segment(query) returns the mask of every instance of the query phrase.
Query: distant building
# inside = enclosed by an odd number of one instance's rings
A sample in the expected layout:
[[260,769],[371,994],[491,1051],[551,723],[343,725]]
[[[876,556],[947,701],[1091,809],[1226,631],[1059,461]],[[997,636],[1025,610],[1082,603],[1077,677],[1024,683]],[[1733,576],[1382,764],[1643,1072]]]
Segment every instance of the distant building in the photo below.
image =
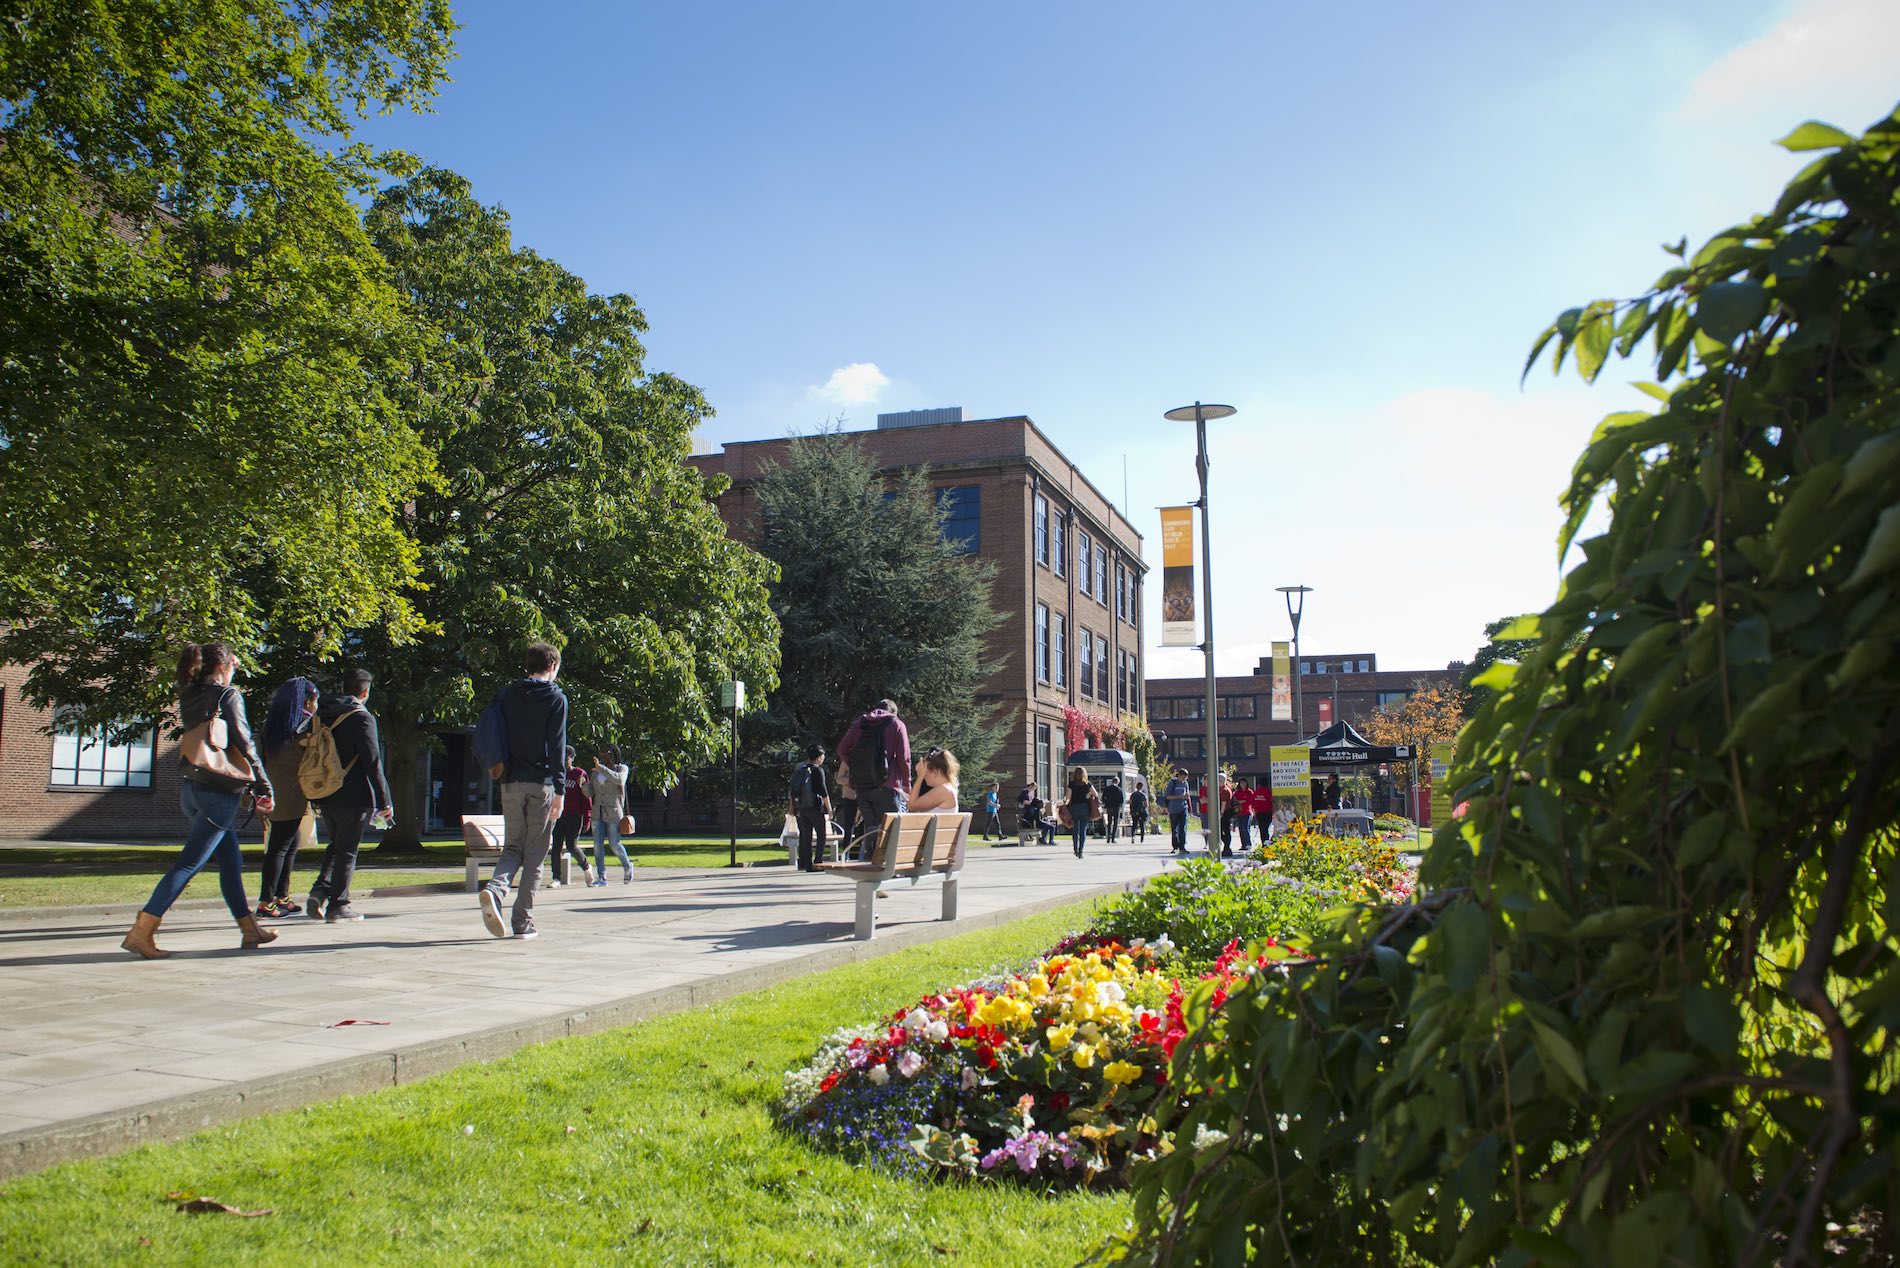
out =
[[[1230,764],[1252,783],[1268,773],[1270,746],[1294,744],[1340,719],[1359,725],[1379,706],[1399,704],[1423,684],[1457,682],[1458,674],[1451,669],[1380,671],[1375,653],[1364,652],[1347,655],[1304,655],[1296,666],[1304,724],[1270,721],[1272,697],[1272,659],[1264,656],[1249,676],[1216,678],[1218,734],[1222,764]],[[1170,760],[1196,774],[1204,769],[1206,740],[1204,676],[1148,680],[1146,717],[1151,729],[1166,736],[1161,748]]]
[[[1005,620],[990,636],[990,650],[1004,661],[978,697],[1016,715],[1016,726],[991,764],[1012,790],[1032,775],[1046,787],[1057,781],[1066,749],[1064,708],[1072,706],[1099,713],[1141,712],[1142,536],[1030,419],[1022,416],[965,421],[955,408],[880,415],[877,430],[850,433],[884,471],[893,472],[928,464],[931,484],[951,508],[945,532],[963,542],[966,551],[998,565],[993,600]],[[735,537],[755,535],[758,517],[756,482],[765,465],[785,460],[791,440],[775,439],[724,444],[721,453],[691,458],[700,471],[728,476],[732,486],[718,498],[718,508]]]

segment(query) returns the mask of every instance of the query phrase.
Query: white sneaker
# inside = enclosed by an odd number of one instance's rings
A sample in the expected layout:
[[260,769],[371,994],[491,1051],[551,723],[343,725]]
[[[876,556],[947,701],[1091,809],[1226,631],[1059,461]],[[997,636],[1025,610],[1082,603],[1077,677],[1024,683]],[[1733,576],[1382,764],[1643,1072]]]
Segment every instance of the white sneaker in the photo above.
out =
[[490,934],[496,938],[503,938],[507,936],[508,931],[503,919],[499,896],[494,890],[484,886],[479,895],[479,902],[485,926]]

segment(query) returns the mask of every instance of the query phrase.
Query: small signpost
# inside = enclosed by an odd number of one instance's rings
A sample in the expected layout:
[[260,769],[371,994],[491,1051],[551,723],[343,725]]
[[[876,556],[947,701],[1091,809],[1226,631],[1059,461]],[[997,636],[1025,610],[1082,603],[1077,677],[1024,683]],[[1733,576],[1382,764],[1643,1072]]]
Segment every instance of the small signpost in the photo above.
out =
[[729,867],[737,868],[736,847],[737,843],[738,783],[737,716],[745,701],[745,684],[742,680],[730,679],[721,685],[721,705],[729,711],[730,727],[731,783],[731,829]]

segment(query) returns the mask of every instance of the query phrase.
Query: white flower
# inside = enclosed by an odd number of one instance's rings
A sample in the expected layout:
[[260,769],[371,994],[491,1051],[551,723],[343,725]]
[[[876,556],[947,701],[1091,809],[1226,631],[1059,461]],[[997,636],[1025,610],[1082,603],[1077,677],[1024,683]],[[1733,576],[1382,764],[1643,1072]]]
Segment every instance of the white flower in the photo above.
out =
[[898,1071],[907,1079],[913,1078],[925,1065],[924,1059],[914,1051],[907,1050],[902,1053],[897,1062]]
[[975,1088],[979,1081],[978,1073],[974,1068],[966,1067],[961,1071],[961,1086],[965,1091]]
[[903,1020],[904,1026],[913,1032],[924,1030],[931,1020],[930,1015],[920,1007],[912,1010]]
[[1097,1004],[1120,1003],[1124,1001],[1126,994],[1125,990],[1119,982],[1111,981],[1097,983]]
[[880,1063],[871,1067],[867,1075],[871,1083],[877,1086],[885,1086],[890,1080],[889,1068],[886,1064]]
[[933,1019],[921,1029],[926,1040],[932,1043],[943,1043],[949,1038],[949,1028],[946,1022],[939,1019]]
[[1144,937],[1136,937],[1130,944],[1130,950],[1138,950],[1142,948],[1146,945],[1147,941]]
[[1175,945],[1165,932],[1151,944],[1151,948],[1157,955],[1164,956],[1172,954],[1175,949]]
[[1220,1145],[1228,1140],[1228,1133],[1210,1128],[1204,1124],[1198,1124],[1192,1144],[1192,1149],[1201,1150]]

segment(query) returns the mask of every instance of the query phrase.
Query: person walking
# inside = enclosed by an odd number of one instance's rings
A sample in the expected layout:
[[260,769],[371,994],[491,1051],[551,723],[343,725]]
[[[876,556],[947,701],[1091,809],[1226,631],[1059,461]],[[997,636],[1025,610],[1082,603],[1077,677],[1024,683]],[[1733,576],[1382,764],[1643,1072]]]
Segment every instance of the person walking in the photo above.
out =
[[1148,795],[1144,781],[1138,779],[1129,795],[1128,804],[1130,819],[1131,838],[1138,843],[1144,843],[1148,816]]
[[993,781],[984,795],[983,807],[986,818],[984,833],[985,840],[995,839],[1000,840],[1005,836],[1000,820],[1000,785]]
[[885,699],[853,721],[841,740],[836,754],[848,771],[848,782],[858,797],[858,828],[866,833],[881,830],[884,815],[907,810],[911,764],[908,732],[893,701]]
[[571,744],[564,747],[565,772],[563,809],[554,826],[550,855],[550,887],[559,887],[572,881],[571,872],[564,881],[561,872],[570,859],[581,867],[582,884],[592,886],[595,878],[586,855],[577,844],[580,834],[589,830],[592,805],[587,772],[578,766],[576,750]]
[[154,937],[164,915],[190,882],[214,856],[218,860],[220,892],[241,933],[241,948],[255,950],[279,936],[259,926],[246,898],[242,852],[234,827],[243,793],[252,792],[260,812],[268,815],[274,806],[273,789],[253,741],[239,692],[231,685],[238,666],[235,655],[225,643],[187,643],[176,664],[176,683],[180,722],[186,729],[180,745],[180,805],[189,825],[183,847],[122,940],[121,948],[146,960],[167,958],[171,953],[158,948]]
[[1341,788],[1340,780],[1337,772],[1331,772],[1327,779],[1325,789],[1325,809],[1335,811],[1342,809]]
[[1078,858],[1083,857],[1089,825],[1101,816],[1102,804],[1098,793],[1080,767],[1070,768],[1065,800],[1061,809],[1062,817],[1072,833],[1074,855]]
[[1269,840],[1271,825],[1275,812],[1275,800],[1270,780],[1265,780],[1254,789],[1253,802],[1255,824],[1259,841],[1264,845]]
[[290,678],[276,690],[268,708],[260,743],[266,773],[273,785],[274,805],[267,815],[266,855],[262,869],[255,915],[274,918],[299,915],[303,908],[288,897],[296,855],[307,834],[314,840],[314,814],[299,785],[299,769],[304,750],[299,738],[308,733],[321,694],[315,682],[302,676]]
[[[506,733],[508,754],[500,780],[504,825],[504,846],[491,879],[477,896],[485,926],[492,936],[526,938],[537,936],[532,914],[540,867],[549,848],[553,825],[564,811],[567,699],[556,683],[561,653],[549,643],[537,642],[528,646],[524,662],[525,676],[506,685],[497,698]],[[522,874],[509,925],[503,924],[502,907],[517,872]],[[602,808],[595,800],[596,836]]]
[[304,909],[307,917],[335,923],[362,919],[351,903],[351,884],[363,835],[372,824],[386,828],[393,820],[393,801],[384,771],[378,727],[366,706],[374,676],[360,666],[345,674],[343,693],[321,697],[315,723],[330,730],[344,782],[335,793],[316,802],[329,838],[318,877],[309,892]]
[[1100,801],[1105,823],[1104,839],[1106,843],[1116,843],[1118,839],[1119,820],[1125,797],[1119,777],[1110,775],[1100,792]]
[[1162,794],[1163,800],[1169,816],[1172,850],[1176,853],[1186,853],[1187,831],[1187,819],[1189,807],[1190,791],[1184,768],[1177,767]]
[[1237,776],[1232,797],[1232,817],[1237,830],[1243,854],[1252,852],[1251,830],[1254,817],[1254,804],[1255,793],[1245,776]]
[[597,888],[607,885],[605,873],[605,846],[609,839],[623,869],[623,884],[632,884],[634,867],[623,841],[623,828],[627,813],[627,791],[629,769],[616,745],[605,742],[598,751],[591,777],[591,793],[593,805],[593,832],[596,875],[591,884]]
[[831,803],[823,762],[824,752],[822,746],[814,743],[805,748],[805,759],[794,768],[788,793],[788,806],[796,821],[799,836],[797,869],[804,872],[816,871],[816,862],[822,855],[831,813]]

